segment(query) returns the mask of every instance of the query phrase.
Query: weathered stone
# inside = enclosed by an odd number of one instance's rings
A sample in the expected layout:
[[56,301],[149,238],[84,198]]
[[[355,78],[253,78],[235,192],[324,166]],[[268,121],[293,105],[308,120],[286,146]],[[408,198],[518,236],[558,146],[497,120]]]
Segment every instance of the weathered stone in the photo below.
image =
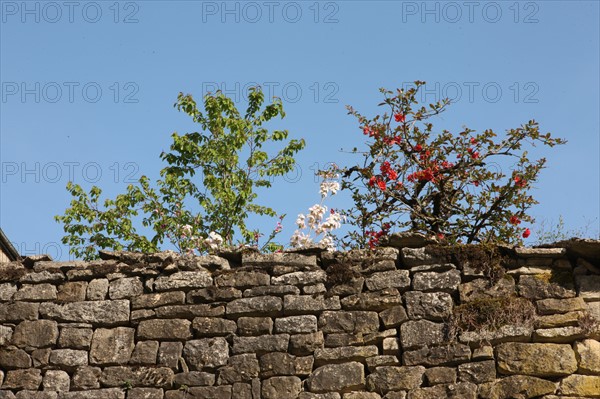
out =
[[456,383],[457,377],[457,373],[456,368],[452,367],[434,367],[426,370],[424,374],[425,380],[429,386],[432,386],[440,384],[452,384]]
[[192,327],[195,333],[195,335],[199,337],[228,335],[236,333],[237,325],[235,321],[221,318],[205,317],[198,317],[193,320]]
[[365,385],[365,380],[364,367],[361,363],[353,362],[348,363],[323,365],[312,372],[307,381],[308,390],[315,393],[319,393],[331,391],[346,392],[363,389]]
[[137,326],[141,320],[146,320],[152,318],[154,318],[156,315],[155,311],[148,309],[142,309],[138,310],[134,310],[132,311],[130,316],[131,324],[135,326]]
[[271,284],[276,285],[291,285],[302,286],[311,285],[319,283],[325,283],[327,280],[327,275],[325,271],[320,269],[313,271],[307,271],[305,272],[301,271],[284,274],[280,276],[274,277],[271,278]]
[[10,301],[15,293],[17,292],[17,288],[16,284],[12,283],[2,283],[4,284],[0,284],[0,301]]
[[402,305],[402,299],[399,292],[396,288],[387,288],[380,291],[367,292],[346,297],[341,300],[341,304],[345,310],[360,310],[381,311],[398,305]]
[[388,328],[392,328],[400,326],[400,324],[409,319],[403,306],[399,305],[386,309],[379,313],[379,316],[384,327]]
[[570,343],[580,339],[584,338],[586,334],[582,328],[575,326],[568,326],[566,327],[562,327],[542,329],[535,329],[533,336],[533,341],[537,342]]
[[307,376],[312,372],[314,360],[313,356],[308,356],[298,357],[287,353],[277,352],[271,352],[260,357],[260,372],[262,378],[268,378],[274,376],[283,376],[292,375]]
[[163,399],[163,390],[158,388],[133,388],[127,391],[127,399]]
[[24,350],[11,346],[7,347],[0,347],[0,366],[2,369],[23,368],[27,368],[31,367],[32,363],[31,357]]
[[322,331],[318,331],[310,334],[299,334],[290,336],[289,349],[290,353],[301,356],[313,354],[315,350],[324,346],[324,337]]
[[88,352],[83,350],[63,349],[57,349],[51,351],[49,359],[49,363],[52,365],[61,367],[67,370],[71,370],[75,368],[80,366],[84,366],[88,365]]
[[436,323],[426,320],[420,320],[418,321],[408,321],[400,326],[400,337],[402,346],[404,350],[415,348],[422,346],[429,346],[443,343],[445,340],[445,327],[443,323]]
[[[509,275],[533,275],[547,273],[551,273],[555,269],[551,266],[539,266],[527,265],[514,269],[508,270],[506,273]],[[552,261],[548,259],[543,259],[550,265]]]
[[11,340],[13,332],[13,328],[6,326],[4,326],[0,325],[0,347],[6,346]]
[[213,280],[210,274],[204,271],[180,271],[168,276],[162,276],[156,279],[154,283],[154,289],[157,291],[166,291],[175,290],[183,288],[204,288],[212,285]]
[[219,368],[217,383],[219,385],[230,385],[237,382],[250,382],[253,378],[257,378],[259,375],[260,369],[258,361],[255,354],[243,354],[230,357],[227,361],[227,366]]
[[170,292],[165,292],[148,294],[136,296],[131,299],[131,309],[155,308],[167,305],[180,305],[185,303],[185,293],[181,291],[168,291]]
[[21,348],[41,348],[55,345],[58,338],[58,329],[56,321],[46,320],[36,320],[34,321],[23,321],[17,325],[12,336],[12,344]]
[[284,315],[318,314],[319,313],[326,310],[340,310],[341,306],[339,297],[335,296],[326,299],[322,294],[314,298],[312,295],[286,295],[284,298]]
[[33,363],[33,367],[38,368],[46,368],[49,364],[50,355],[53,349],[50,348],[46,348],[42,349],[36,349],[31,352],[31,356]]
[[[398,338],[394,337],[388,337],[383,339],[382,347],[383,351],[382,350],[383,355],[398,355],[400,352],[400,341]],[[395,333],[395,330],[391,330],[394,331]]]
[[229,357],[229,345],[225,339],[220,337],[215,338],[210,338],[186,341],[183,351],[183,356],[191,370],[196,370],[200,371],[204,368],[215,368],[227,364],[227,360]]
[[57,291],[55,286],[47,283],[41,284],[23,284],[17,293],[14,293],[13,300],[18,301],[40,301],[57,300]]
[[187,386],[191,387],[194,386],[207,386],[214,385],[215,381],[215,376],[213,373],[193,371],[176,374],[174,378],[174,383],[176,387]]
[[222,301],[228,301],[242,297],[242,291],[236,288],[232,287],[220,287],[210,286],[210,287],[194,290],[187,293],[186,298],[188,303],[212,303]]
[[87,300],[96,301],[105,300],[107,296],[109,287],[109,283],[108,279],[102,278],[100,279],[95,279],[89,282],[86,293]]
[[317,331],[317,317],[313,315],[308,315],[304,316],[292,316],[281,318],[277,318],[275,321],[275,333],[287,333],[291,334],[304,333],[311,333]]
[[44,391],[68,392],[70,388],[70,378],[69,374],[64,371],[60,370],[49,370],[45,372],[43,379],[43,387]]
[[463,363],[469,361],[471,354],[469,346],[457,343],[430,347],[426,346],[416,350],[404,351],[403,356],[404,364],[408,366],[421,365],[427,366],[452,365]]
[[100,368],[96,367],[88,367],[87,366],[78,368],[73,375],[72,382],[72,388],[76,390],[88,390],[100,388],[99,379],[102,373]]
[[272,334],[273,328],[273,322],[271,318],[267,317],[240,317],[237,321],[237,325],[238,335],[247,336],[252,336],[268,334]]
[[555,271],[553,274],[524,275],[520,277],[518,287],[520,296],[530,299],[565,298],[576,297],[575,289],[571,273]]
[[21,369],[19,370],[9,370],[6,374],[4,382],[2,386],[3,389],[30,390],[37,391],[42,382],[42,378],[40,369]]
[[276,335],[268,335],[257,337],[233,337],[233,348],[232,350],[233,354],[252,353],[256,353],[258,356],[268,352],[286,352],[288,347],[290,337],[289,334],[278,334]]
[[275,296],[296,295],[300,295],[300,289],[295,286],[261,286],[247,289],[243,291],[243,297],[268,296]]
[[438,291],[451,293],[456,290],[461,282],[460,272],[456,270],[452,270],[445,272],[422,272],[416,273],[413,277],[413,289],[416,291]]
[[88,391],[68,392],[61,393],[60,399],[125,399],[125,392],[120,388],[107,388],[105,389],[97,389]]
[[264,296],[262,297],[254,297],[237,299],[228,303],[226,307],[226,314],[231,317],[248,316],[276,316],[280,314],[283,306],[281,297],[271,296]]
[[251,266],[266,267],[279,265],[303,267],[309,266],[316,267],[317,265],[316,255],[304,255],[293,253],[276,253],[264,254],[252,252],[244,252],[242,255],[242,262],[243,266]]
[[423,318],[436,321],[448,320],[452,313],[453,303],[452,297],[447,293],[425,293],[417,291],[410,291],[405,294],[406,307],[408,315],[411,319],[419,319]]
[[536,301],[536,305],[537,311],[540,315],[549,315],[557,313],[564,313],[576,311],[583,311],[586,309],[585,305],[585,301],[579,297],[574,298],[560,299],[549,298]]
[[562,344],[511,343],[505,343],[500,345],[496,348],[497,354],[497,365],[499,373],[508,374],[521,374],[542,377],[555,377],[562,376],[574,373],[577,369],[577,363],[574,352],[570,345]]
[[179,342],[162,342],[159,347],[158,354],[157,364],[166,367],[168,367],[176,371],[179,369],[179,363],[182,355],[183,349],[183,343]]
[[378,355],[378,348],[375,346],[350,346],[346,347],[326,348],[315,349],[314,356],[316,366],[327,364],[351,362],[364,362],[366,358]]
[[482,384],[479,389],[479,394],[482,399],[502,399],[523,398],[525,399],[537,397],[546,394],[554,393],[556,389],[556,383],[535,377],[520,375],[514,375],[488,383]]
[[89,355],[89,361],[91,365],[117,365],[127,363],[135,346],[134,341],[135,328],[119,327],[118,328],[110,329],[99,328],[94,331],[91,348]]
[[588,275],[584,276],[575,276],[575,281],[577,289],[578,295],[586,301],[600,301],[600,275]]
[[155,308],[156,316],[160,318],[182,318],[205,317],[214,317],[223,316],[225,313],[225,307],[218,304],[195,304],[193,305],[173,305],[163,306],[156,309]]
[[57,302],[78,302],[85,301],[88,283],[84,281],[74,281],[72,282],[67,282],[58,286],[57,297]]
[[470,344],[471,346],[475,346],[482,342],[488,342],[494,345],[505,342],[530,342],[533,331],[533,326],[527,326],[505,325],[496,330],[489,330],[485,329],[477,331],[467,331],[460,334],[459,339],[460,342]]
[[92,328],[83,328],[63,327],[60,331],[60,335],[58,341],[58,345],[60,348],[81,349],[89,350],[90,349],[93,332]]
[[370,357],[365,360],[368,370],[372,373],[377,367],[386,366],[396,366],[400,365],[400,361],[396,356],[386,355],[380,355],[376,356]]
[[18,322],[26,320],[38,320],[38,310],[40,306],[40,303],[20,302],[16,302],[14,303],[0,304],[0,322]]
[[407,290],[410,286],[410,279],[408,270],[395,270],[391,271],[386,271],[374,274],[366,279],[365,284],[370,291],[376,291],[388,288],[396,288],[399,290]]
[[47,303],[40,304],[39,312],[42,317],[65,322],[88,323],[96,325],[113,325],[129,321],[129,300],[114,300],[111,301],[75,302],[62,305]]
[[478,279],[460,284],[459,287],[460,301],[463,303],[489,298],[506,297],[514,296],[516,293],[516,288],[515,281],[512,276],[507,275],[497,281],[494,285],[490,286],[488,279]]
[[343,399],[381,399],[381,397],[379,394],[372,392],[350,392],[344,394]]
[[307,392],[301,392],[298,397],[298,399],[340,399],[342,398],[340,394],[336,392],[332,392],[320,394],[313,393]]
[[455,399],[477,399],[477,385],[467,382],[461,382],[456,384],[444,384],[433,386],[435,387],[420,388],[410,391],[409,395],[409,399],[436,399],[440,398]]
[[332,287],[328,289],[329,294],[343,297],[344,296],[352,295],[361,293],[364,284],[365,278],[363,277],[359,277],[357,278],[353,278],[349,281],[345,283],[341,284],[337,284]]
[[401,390],[409,390],[417,388],[421,386],[423,379],[423,375],[425,371],[425,367],[419,366],[410,367],[404,366],[399,367],[389,366],[382,367],[379,367],[371,374],[367,378],[367,386],[369,390],[381,393],[386,393],[390,391]]
[[581,374],[589,374],[600,375],[600,342],[592,339],[586,339],[582,341],[574,344],[575,353],[579,364],[578,373]]
[[475,362],[458,365],[458,375],[459,381],[477,384],[494,381],[496,378],[496,370],[495,361],[491,360],[487,361]]
[[270,284],[271,277],[265,271],[246,271],[234,270],[236,271],[227,272],[215,277],[215,285],[218,287],[224,287],[247,288],[257,286],[266,286]]
[[347,332],[348,333],[364,333],[375,332],[379,330],[379,320],[377,312],[363,311],[323,311],[319,317],[318,323],[319,329],[325,333]]
[[302,388],[302,382],[298,377],[292,376],[287,376],[285,377],[273,377],[266,380],[262,381],[261,392],[263,399],[296,399]]
[[318,284],[311,285],[307,285],[302,287],[302,292],[305,294],[310,294],[310,295],[314,294],[318,294],[327,292],[327,289],[323,283],[316,283]]
[[573,395],[585,397],[600,398],[600,376],[594,376],[573,374],[563,379],[560,384],[560,390],[563,395]]
[[457,270],[456,265],[455,265],[451,263],[439,263],[437,264],[431,264],[414,266],[410,268],[410,272],[412,273],[429,271],[444,272],[451,270]]
[[474,349],[473,350],[472,358],[470,358],[474,361],[479,360],[489,360],[494,359],[494,352],[493,347],[489,344],[482,344],[482,345]]
[[567,252],[565,248],[535,248],[517,247],[514,249],[517,256],[524,258],[560,258],[566,255]]
[[422,248],[402,248],[401,253],[402,257],[402,261],[405,266],[409,268],[414,266],[436,264],[444,263],[445,259],[435,255],[430,248],[424,247]]
[[232,399],[232,386],[203,386],[201,387],[191,387],[185,390],[171,391],[167,391],[165,395],[165,399]]
[[556,314],[541,316],[537,317],[534,322],[535,328],[541,329],[546,328],[550,328],[572,326],[578,326],[580,322],[580,319],[585,313],[577,311],[578,312],[572,312],[560,314]]
[[159,348],[159,341],[139,341],[135,346],[130,358],[129,363],[135,365],[152,365],[156,364],[158,350]]
[[137,338],[142,340],[146,339],[151,340],[155,339],[160,340],[186,340],[192,337],[192,334],[190,330],[191,324],[190,320],[174,319],[158,319],[156,320],[144,320],[140,322],[137,331]]
[[100,377],[100,382],[102,386],[109,387],[123,387],[124,383],[132,387],[143,387],[166,388],[170,388],[172,385],[174,374],[170,368],[162,367],[138,367],[134,368],[119,366],[113,366],[104,368]]
[[252,386],[250,383],[243,383],[237,382],[232,385],[232,398],[247,399],[253,399]]
[[11,392],[13,391],[5,390],[0,390],[0,399],[16,399],[15,395]]
[[[34,391],[24,390],[19,392],[13,397],[16,399],[57,399],[59,393],[55,392],[46,392]],[[3,398],[2,393],[0,394],[0,398]],[[5,391],[0,391],[0,392],[4,392]]]

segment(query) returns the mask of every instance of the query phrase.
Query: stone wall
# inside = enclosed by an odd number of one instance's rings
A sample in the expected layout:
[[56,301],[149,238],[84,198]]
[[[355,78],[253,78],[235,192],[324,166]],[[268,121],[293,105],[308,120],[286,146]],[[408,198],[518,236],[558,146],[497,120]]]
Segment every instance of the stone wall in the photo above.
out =
[[248,252],[189,258],[168,254],[101,253],[103,260],[95,262],[52,262],[41,256],[0,265],[0,398],[35,399],[194,399],[255,398],[342,399],[535,398],[600,398],[600,301],[599,242],[582,243],[579,251],[569,247],[535,249],[425,246],[418,249],[418,242],[400,240],[374,252],[360,251],[333,254],[324,252],[261,254]]

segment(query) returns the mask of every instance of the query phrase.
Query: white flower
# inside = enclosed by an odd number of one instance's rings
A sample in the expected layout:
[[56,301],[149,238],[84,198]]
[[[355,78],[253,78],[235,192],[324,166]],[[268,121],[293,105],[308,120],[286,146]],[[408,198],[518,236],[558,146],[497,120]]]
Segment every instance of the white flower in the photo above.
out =
[[296,223],[299,229],[303,229],[306,228],[305,219],[305,215],[303,214],[299,214],[296,220]]
[[335,195],[340,188],[340,186],[339,182],[335,181],[323,181],[320,185],[320,191],[321,195],[323,198],[327,197],[327,196],[330,191],[332,195]]
[[213,231],[211,231],[208,236],[204,241],[204,243],[214,250],[218,249],[218,248],[223,242],[223,238],[217,233]]
[[296,230],[292,236],[290,240],[291,245],[295,248],[304,248],[309,246],[312,244],[312,240],[310,236],[305,234],[298,230]]
[[335,250],[335,247],[332,236],[326,235],[321,239],[320,244],[325,246],[327,247],[327,251],[331,252]]
[[188,224],[187,224],[183,226],[182,225],[182,230],[185,235],[187,235],[191,234],[192,230],[192,226]]

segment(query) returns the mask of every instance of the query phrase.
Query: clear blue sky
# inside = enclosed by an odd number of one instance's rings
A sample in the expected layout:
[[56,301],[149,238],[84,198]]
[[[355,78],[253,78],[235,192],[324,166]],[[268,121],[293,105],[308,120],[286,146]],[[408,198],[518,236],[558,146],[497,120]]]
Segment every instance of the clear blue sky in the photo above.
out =
[[[63,213],[71,198],[64,188],[70,178],[87,188],[96,183],[110,196],[122,192],[128,183],[143,174],[155,176],[162,166],[158,154],[169,147],[171,132],[185,133],[195,128],[185,115],[171,107],[180,91],[200,97],[218,85],[244,105],[243,88],[255,82],[283,99],[288,117],[280,123],[296,138],[305,137],[308,147],[297,157],[300,173],[278,181],[262,200],[286,214],[284,237],[292,235],[294,218],[318,200],[318,187],[312,172],[332,161],[344,165],[353,161],[338,150],[362,144],[363,136],[344,106],[350,104],[366,115],[377,111],[381,87],[392,89],[416,80],[427,80],[427,103],[449,95],[456,102],[435,124],[454,131],[464,125],[478,130],[491,128],[500,133],[534,118],[540,122],[541,130],[569,140],[568,145],[534,154],[549,158],[534,194],[541,203],[531,211],[538,220],[556,221],[561,214],[568,229],[578,229],[591,222],[590,235],[598,231],[600,175],[599,1],[501,1],[495,2],[347,1],[257,2],[165,1],[29,2],[0,1],[1,163],[0,226],[22,254],[44,252],[68,260],[68,249],[59,244],[63,229],[52,217]],[[273,225],[269,222],[257,227],[268,233]],[[344,206],[343,197],[331,205]]]

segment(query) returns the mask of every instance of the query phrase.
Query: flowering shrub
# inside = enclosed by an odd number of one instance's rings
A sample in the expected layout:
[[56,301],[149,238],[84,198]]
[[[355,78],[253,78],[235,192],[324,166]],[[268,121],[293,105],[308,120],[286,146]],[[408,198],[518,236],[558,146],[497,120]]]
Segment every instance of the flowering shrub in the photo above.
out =
[[[340,175],[336,165],[328,170],[318,172],[322,179],[320,186],[321,202],[309,208],[308,214],[299,214],[296,223],[298,228],[291,237],[290,241],[292,248],[307,248],[316,244],[324,246],[330,251],[335,250],[335,245],[332,232],[341,227],[342,215],[334,209],[329,209],[323,204],[325,200],[329,195],[334,196],[340,189]],[[317,237],[321,237],[318,242]],[[306,232],[301,231],[308,229]],[[327,213],[327,218],[324,218]],[[315,237],[312,237],[313,233]]]
[[[466,127],[456,135],[446,130],[435,131],[429,119],[443,112],[449,104],[448,100],[420,107],[415,97],[424,82],[417,81],[414,88],[392,92],[381,89],[388,112],[370,119],[348,107],[349,113],[357,118],[362,132],[367,138],[367,150],[353,152],[362,155],[362,163],[343,170],[342,189],[350,191],[355,205],[344,213],[354,229],[345,236],[343,243],[348,246],[357,245],[374,247],[392,226],[425,233],[450,242],[473,242],[496,241],[516,243],[530,235],[530,229],[519,226],[523,222],[533,222],[526,210],[538,202],[528,193],[545,163],[545,158],[531,162],[522,146],[540,143],[550,146],[566,143],[564,140],[552,138],[550,134],[540,134],[538,124],[532,120],[518,128],[508,130],[502,140],[495,140],[496,134],[491,129],[478,133]],[[510,160],[512,171],[507,174],[494,167],[491,161],[503,157]]]
[[[246,219],[250,213],[274,217],[278,215],[272,208],[256,204],[255,187],[271,187],[270,176],[281,176],[292,170],[295,164],[294,155],[304,147],[304,140],[291,140],[272,156],[264,150],[263,145],[287,140],[287,130],[270,132],[262,125],[277,116],[286,116],[279,98],[262,109],[264,95],[260,89],[252,89],[248,96],[248,108],[243,116],[231,100],[220,92],[204,97],[204,112],[198,109],[192,96],[180,93],[174,106],[187,114],[202,127],[202,131],[180,135],[174,133],[170,152],[162,152],[161,159],[169,164],[161,172],[161,177],[152,188],[149,179],[143,175],[137,185],[128,185],[126,193],[100,203],[101,188],[93,186],[88,194],[78,185],[69,183],[67,188],[74,198],[64,215],[54,218],[64,224],[65,235],[62,242],[71,246],[70,252],[79,257],[94,259],[99,248],[121,249],[149,252],[157,251],[163,242],[168,242],[184,253],[213,251],[222,245],[232,245],[235,237],[243,243],[258,241],[257,232],[246,228]],[[151,239],[137,230],[141,227],[155,232]],[[135,225],[135,217],[141,218]],[[200,177],[194,179],[197,171]]]

